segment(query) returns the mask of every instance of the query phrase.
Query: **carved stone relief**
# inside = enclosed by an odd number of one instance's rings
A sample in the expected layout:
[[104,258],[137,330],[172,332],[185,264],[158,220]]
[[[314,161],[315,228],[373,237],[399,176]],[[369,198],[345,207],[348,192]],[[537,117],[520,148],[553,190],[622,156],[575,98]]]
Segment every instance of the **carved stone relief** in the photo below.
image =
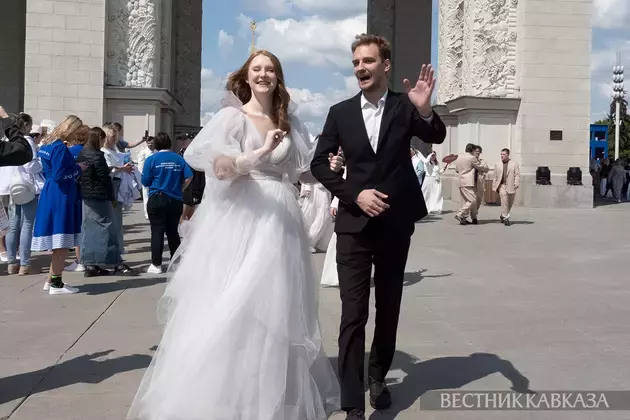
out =
[[160,28],[158,28],[159,1],[153,0],[109,0],[107,60],[107,84],[114,86],[137,87],[156,87],[156,74],[159,64],[156,60],[157,50],[160,45]]
[[517,97],[516,78],[516,45],[517,41],[516,22],[516,15],[517,0],[441,0],[440,7],[439,40],[439,73],[438,102],[441,103],[460,96],[497,97]]
[[437,99],[438,103],[442,103],[460,96],[462,87],[463,44],[464,40],[463,35],[464,0],[441,0],[439,8],[438,62],[438,86]]

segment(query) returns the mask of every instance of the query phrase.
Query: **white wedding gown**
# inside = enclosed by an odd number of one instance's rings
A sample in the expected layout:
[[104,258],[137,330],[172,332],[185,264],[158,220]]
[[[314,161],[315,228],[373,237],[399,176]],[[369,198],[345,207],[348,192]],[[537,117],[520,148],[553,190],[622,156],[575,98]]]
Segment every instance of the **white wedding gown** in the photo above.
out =
[[[291,132],[265,162],[257,161],[252,151],[262,146],[264,138],[237,104],[231,104],[219,111],[192,142],[183,156],[191,166],[206,173],[207,183],[203,200],[191,220],[189,235],[185,237],[169,269],[173,273],[159,306],[159,314],[165,325],[162,339],[131,407],[128,418],[150,420],[322,420],[340,408],[339,385],[332,367],[322,348],[322,340],[318,319],[318,281],[311,263],[308,238],[297,199],[297,191],[293,184],[300,173],[307,172],[315,145],[310,142],[307,128],[291,114]],[[225,162],[229,162],[234,177],[228,180],[214,178],[214,166],[224,167]]]
[[442,191],[441,174],[445,171],[439,167],[439,163],[434,165],[428,158],[425,162],[425,167],[426,173],[424,181],[421,187],[427,209],[429,213],[433,213],[440,214],[443,209],[443,195]]

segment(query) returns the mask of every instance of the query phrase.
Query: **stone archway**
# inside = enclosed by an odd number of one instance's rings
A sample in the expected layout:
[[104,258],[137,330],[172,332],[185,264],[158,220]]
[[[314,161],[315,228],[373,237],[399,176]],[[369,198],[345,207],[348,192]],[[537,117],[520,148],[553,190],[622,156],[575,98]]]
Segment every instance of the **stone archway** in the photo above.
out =
[[4,0],[0,24],[0,38],[11,42],[2,42],[0,66],[0,102],[10,112],[24,111],[32,115],[36,122],[48,119],[58,122],[69,114],[79,115],[87,125],[100,125],[107,121],[118,121],[124,125],[126,138],[140,138],[147,129],[151,135],[161,131],[173,134],[199,130],[201,69],[202,0],[86,0],[70,2],[55,0]]

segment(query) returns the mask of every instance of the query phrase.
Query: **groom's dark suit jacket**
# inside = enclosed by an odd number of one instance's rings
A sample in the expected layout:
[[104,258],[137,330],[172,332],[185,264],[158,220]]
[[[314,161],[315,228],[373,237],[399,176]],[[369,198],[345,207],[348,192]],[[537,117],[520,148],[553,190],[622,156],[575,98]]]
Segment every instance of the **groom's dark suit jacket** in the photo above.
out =
[[[427,143],[442,144],[446,136],[446,127],[435,111],[430,122],[425,121],[405,94],[397,93],[389,90],[382,117],[376,154],[371,147],[363,118],[361,106],[361,92],[356,96],[331,107],[317,146],[311,166],[312,175],[334,195],[339,197],[340,201],[335,227],[336,233],[358,233],[365,227],[370,217],[361,210],[355,201],[362,190],[373,188],[389,196],[386,201],[391,207],[377,217],[393,228],[411,225],[427,215],[427,210],[419,183],[413,167],[410,155],[410,145],[412,137],[416,136]],[[329,153],[337,154],[340,145],[346,161],[347,174],[345,181],[341,174],[332,172],[328,160]]]

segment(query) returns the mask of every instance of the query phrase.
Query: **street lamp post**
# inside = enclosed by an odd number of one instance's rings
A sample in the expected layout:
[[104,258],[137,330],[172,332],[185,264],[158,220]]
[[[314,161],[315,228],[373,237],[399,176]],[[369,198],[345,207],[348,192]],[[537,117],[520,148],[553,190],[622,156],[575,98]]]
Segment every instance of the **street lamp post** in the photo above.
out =
[[613,68],[613,96],[615,103],[615,159],[619,159],[619,147],[620,125],[620,115],[621,103],[624,97],[624,86],[623,82],[624,76],[624,68],[621,62],[621,55],[617,53],[617,64]]

